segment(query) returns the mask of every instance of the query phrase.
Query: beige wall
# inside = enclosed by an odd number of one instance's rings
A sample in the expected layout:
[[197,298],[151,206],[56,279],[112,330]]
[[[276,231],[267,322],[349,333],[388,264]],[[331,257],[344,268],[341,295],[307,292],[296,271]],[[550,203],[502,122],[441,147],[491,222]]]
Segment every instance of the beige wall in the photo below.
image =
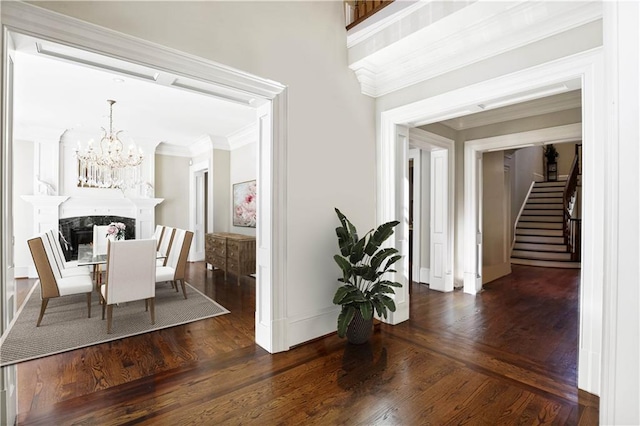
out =
[[576,144],[582,142],[570,142],[568,143],[554,144],[555,147],[558,153],[557,161],[558,171],[558,176],[564,176],[569,174],[575,155],[575,148]]
[[155,155],[155,196],[158,198],[164,198],[164,201],[156,207],[156,223],[161,225],[186,229],[189,229],[189,196],[189,158],[166,155]]
[[219,150],[213,150],[212,182],[213,188],[213,232],[229,232],[229,225],[231,221],[231,199],[230,160],[230,152],[225,150]]
[[482,171],[483,175],[482,207],[483,263],[483,284],[510,273],[510,247],[507,211],[512,206],[508,202],[508,187],[505,183],[505,164],[504,151],[483,153]]

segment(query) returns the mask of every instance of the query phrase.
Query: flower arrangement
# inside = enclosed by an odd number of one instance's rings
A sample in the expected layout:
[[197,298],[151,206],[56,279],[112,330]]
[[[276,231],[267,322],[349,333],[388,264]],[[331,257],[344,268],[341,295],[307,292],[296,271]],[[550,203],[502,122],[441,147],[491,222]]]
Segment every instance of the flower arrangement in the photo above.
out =
[[106,237],[111,237],[115,240],[125,240],[125,234],[126,224],[119,222],[112,222],[107,229]]

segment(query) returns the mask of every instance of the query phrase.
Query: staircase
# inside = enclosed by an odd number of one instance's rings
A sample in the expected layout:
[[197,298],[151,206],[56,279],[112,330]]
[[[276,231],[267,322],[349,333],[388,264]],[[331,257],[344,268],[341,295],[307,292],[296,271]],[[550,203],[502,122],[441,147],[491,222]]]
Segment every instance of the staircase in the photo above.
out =
[[563,191],[566,181],[559,181],[555,182],[536,182],[530,193],[516,227],[515,243],[511,255],[511,263],[524,265],[563,268],[580,268],[580,262],[572,261],[572,256],[563,236]]

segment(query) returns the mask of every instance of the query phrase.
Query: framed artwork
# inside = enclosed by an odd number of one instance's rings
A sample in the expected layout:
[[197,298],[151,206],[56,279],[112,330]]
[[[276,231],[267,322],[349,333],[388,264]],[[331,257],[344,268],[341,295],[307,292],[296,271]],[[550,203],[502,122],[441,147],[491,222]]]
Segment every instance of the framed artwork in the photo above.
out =
[[256,228],[256,197],[257,191],[256,180],[249,181],[233,184],[233,226]]

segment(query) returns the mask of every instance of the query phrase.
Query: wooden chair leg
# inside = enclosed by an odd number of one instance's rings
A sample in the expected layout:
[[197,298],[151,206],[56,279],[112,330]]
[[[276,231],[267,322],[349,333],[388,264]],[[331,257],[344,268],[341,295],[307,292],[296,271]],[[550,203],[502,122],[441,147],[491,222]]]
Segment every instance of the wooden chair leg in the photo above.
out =
[[91,292],[87,292],[89,293],[86,293],[87,297],[88,314],[88,318],[91,318],[91,296],[92,296]]
[[180,280],[183,293],[185,299],[187,299],[186,288],[184,279],[182,279]]
[[110,334],[111,332],[112,320],[112,313],[113,305],[108,305],[107,308],[107,334]]
[[150,306],[150,310],[151,320],[152,325],[155,325],[155,298],[150,298],[145,300],[148,301]]
[[39,327],[45,311],[48,304],[48,298],[44,298],[46,299],[42,299],[41,308],[38,320],[37,321],[37,325],[35,326]]

